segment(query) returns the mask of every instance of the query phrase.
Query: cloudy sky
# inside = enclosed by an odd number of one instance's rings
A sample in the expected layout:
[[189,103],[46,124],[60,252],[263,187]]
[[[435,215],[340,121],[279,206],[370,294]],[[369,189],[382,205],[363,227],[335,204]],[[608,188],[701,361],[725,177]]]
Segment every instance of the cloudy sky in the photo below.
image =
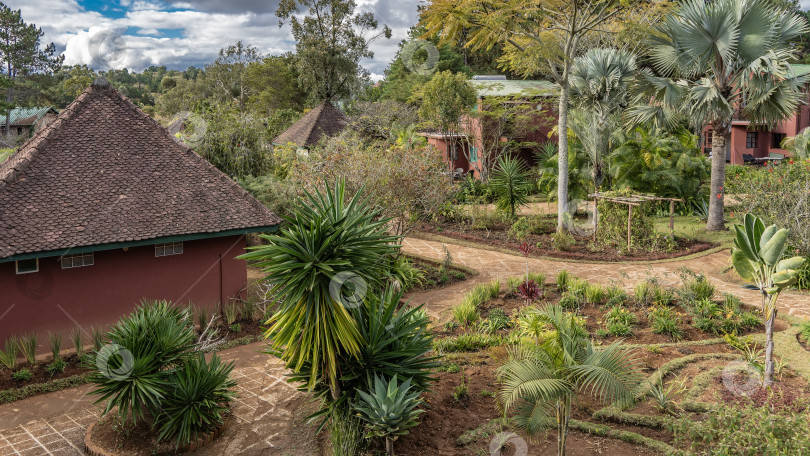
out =
[[[279,0],[5,0],[12,9],[20,9],[26,22],[35,24],[45,32],[45,42],[55,44],[59,52],[64,52],[66,65],[87,64],[97,69],[128,67],[137,71],[151,65],[163,65],[175,69],[184,69],[190,65],[201,66],[213,60],[220,49],[239,40],[255,45],[265,54],[278,54],[295,48],[288,25],[279,28],[278,19],[274,14]],[[381,24],[386,23],[392,28],[393,36],[389,41],[381,37],[371,45],[375,55],[373,60],[362,62],[377,80],[395,55],[399,41],[407,37],[407,31],[417,20],[417,0],[357,0],[358,9],[375,13]]]

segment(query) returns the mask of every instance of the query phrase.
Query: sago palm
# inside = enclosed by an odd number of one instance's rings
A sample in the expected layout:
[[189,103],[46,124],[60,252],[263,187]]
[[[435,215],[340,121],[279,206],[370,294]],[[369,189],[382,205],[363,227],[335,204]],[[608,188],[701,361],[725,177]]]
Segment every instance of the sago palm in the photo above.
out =
[[558,455],[564,456],[573,400],[580,394],[587,393],[604,403],[626,404],[631,402],[642,377],[637,360],[617,342],[606,347],[597,349],[593,346],[582,323],[573,315],[566,313],[559,305],[549,305],[537,312],[536,317],[547,325],[548,332],[540,337],[539,345],[527,344],[511,351],[509,361],[497,371],[500,383],[499,399],[505,413],[514,412],[519,426],[530,434],[549,427],[556,427],[558,436]]
[[712,130],[712,161],[710,210],[707,230],[724,230],[723,212],[726,147],[730,137],[732,121],[739,115],[754,128],[764,125],[773,125],[784,119],[794,116],[801,101],[801,88],[806,78],[796,76],[788,62],[795,56],[796,48],[791,42],[807,31],[806,21],[794,12],[783,9],[766,0],[720,0],[709,2],[702,0],[686,0],[658,28],[649,52],[656,74],[649,70],[643,71],[640,83],[641,95],[630,117],[635,122],[664,121],[680,115],[685,116],[697,127],[710,126]]
[[264,336],[270,340],[270,347],[295,373],[308,366],[310,388],[314,388],[319,375],[331,388],[334,401],[341,397],[337,383],[339,358],[344,356],[355,357],[360,353],[359,342],[361,335],[350,308],[361,306],[365,293],[382,288],[390,259],[398,250],[397,237],[388,235],[386,229],[388,219],[382,218],[363,201],[359,192],[350,200],[346,201],[344,181],[338,181],[333,190],[327,188],[325,193],[308,194],[305,202],[298,207],[278,234],[262,236],[269,244],[255,247],[239,258],[254,262],[265,274],[264,278],[271,286],[268,294],[277,297],[279,307],[266,323],[269,327]]

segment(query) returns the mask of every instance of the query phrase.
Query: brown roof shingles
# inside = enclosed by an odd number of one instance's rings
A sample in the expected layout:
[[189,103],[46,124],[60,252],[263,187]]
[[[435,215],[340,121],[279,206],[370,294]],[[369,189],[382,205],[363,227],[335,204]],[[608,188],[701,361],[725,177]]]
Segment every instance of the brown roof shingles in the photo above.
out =
[[276,144],[282,144],[293,143],[301,147],[310,147],[316,144],[322,138],[336,135],[348,126],[350,120],[344,113],[334,106],[327,99],[306,114],[300,119],[277,137],[273,142]]
[[256,229],[278,225],[282,221],[237,184],[189,148],[177,143],[165,129],[103,81],[99,80],[86,90],[58,116],[56,120],[28,141],[0,167],[0,259],[22,254],[194,234]]

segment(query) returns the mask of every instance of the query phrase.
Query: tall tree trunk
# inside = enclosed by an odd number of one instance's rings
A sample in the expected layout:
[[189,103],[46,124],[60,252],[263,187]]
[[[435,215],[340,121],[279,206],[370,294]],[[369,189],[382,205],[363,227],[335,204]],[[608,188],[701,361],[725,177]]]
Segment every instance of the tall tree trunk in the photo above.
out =
[[566,443],[570,417],[571,401],[570,397],[566,397],[566,398],[558,402],[558,456],[565,456],[566,452]]
[[773,351],[774,347],[773,334],[774,325],[777,314],[776,308],[774,308],[766,323],[765,331],[766,333],[765,358],[764,387],[770,387],[773,383],[775,367],[773,359]]
[[712,154],[709,205],[709,212],[707,226],[707,231],[719,231],[725,229],[724,214],[725,169],[726,161],[726,145],[730,138],[730,132],[727,131],[727,127],[719,125],[713,125],[712,138]]
[[391,437],[387,437],[385,438],[386,448],[386,455],[389,456],[394,456],[394,452],[393,445],[394,441]]
[[561,84],[561,89],[559,103],[558,136],[558,186],[557,193],[558,211],[557,232],[567,231],[565,224],[566,217],[568,213],[568,142],[567,144],[568,105],[570,89],[567,79],[567,71],[565,71],[564,78]]

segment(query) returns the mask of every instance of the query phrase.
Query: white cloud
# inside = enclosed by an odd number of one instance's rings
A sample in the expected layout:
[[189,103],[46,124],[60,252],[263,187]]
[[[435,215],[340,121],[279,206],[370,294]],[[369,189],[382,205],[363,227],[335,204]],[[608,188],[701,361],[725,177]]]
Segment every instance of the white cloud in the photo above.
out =
[[[208,0],[183,0],[169,3],[180,11],[165,10],[165,4],[156,0],[120,0],[119,5],[126,8],[125,16],[118,18],[107,17],[98,12],[85,9],[75,0],[9,0],[9,7],[21,10],[25,20],[42,28],[45,33],[44,42],[54,42],[58,49],[64,51],[66,65],[86,64],[98,69],[109,67],[124,67],[139,71],[150,65],[165,65],[172,68],[182,69],[190,65],[200,66],[213,60],[220,49],[239,40],[255,45],[265,54],[277,54],[295,49],[288,25],[280,29],[274,13],[276,0],[234,0],[227,2]],[[395,54],[400,40],[407,38],[408,27],[417,21],[416,0],[360,0],[358,9],[375,12],[381,22],[392,26],[393,36],[389,41],[381,37],[371,45],[375,58],[361,63],[373,74],[376,81]]]

